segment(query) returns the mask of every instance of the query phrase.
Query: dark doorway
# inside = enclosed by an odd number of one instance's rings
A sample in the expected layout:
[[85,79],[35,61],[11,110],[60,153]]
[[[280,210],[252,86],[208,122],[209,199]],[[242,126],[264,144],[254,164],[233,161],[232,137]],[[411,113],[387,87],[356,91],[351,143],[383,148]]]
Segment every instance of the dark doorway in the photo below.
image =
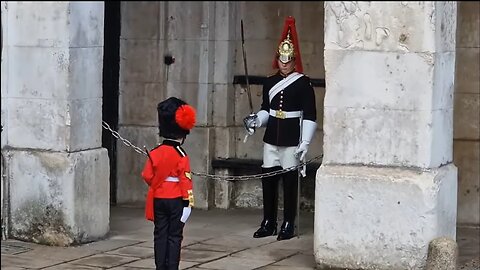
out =
[[[104,48],[103,71],[103,105],[102,110],[103,120],[114,130],[118,130],[118,109],[119,87],[120,34],[120,1],[105,1],[104,34]],[[116,139],[108,130],[102,129],[102,147],[107,149],[110,162],[110,201],[111,205],[115,205],[117,200],[116,196],[117,182],[116,176],[117,172],[116,152]]]

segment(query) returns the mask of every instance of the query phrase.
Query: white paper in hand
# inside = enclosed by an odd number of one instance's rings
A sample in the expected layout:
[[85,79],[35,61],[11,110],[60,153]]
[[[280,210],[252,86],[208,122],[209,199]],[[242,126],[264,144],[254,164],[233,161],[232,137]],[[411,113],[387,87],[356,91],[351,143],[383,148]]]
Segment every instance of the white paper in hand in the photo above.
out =
[[186,222],[189,217],[191,213],[191,207],[185,207],[184,206],[183,211],[180,221],[184,223],[186,223]]

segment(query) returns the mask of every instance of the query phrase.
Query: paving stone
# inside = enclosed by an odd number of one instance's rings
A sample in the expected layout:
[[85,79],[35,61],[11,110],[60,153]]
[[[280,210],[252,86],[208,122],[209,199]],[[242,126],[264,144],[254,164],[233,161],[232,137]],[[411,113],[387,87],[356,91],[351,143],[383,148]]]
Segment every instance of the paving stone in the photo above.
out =
[[1,254],[9,254],[13,255],[16,254],[20,254],[31,250],[32,249],[28,248],[18,245],[5,243],[4,244],[2,240],[1,247]]
[[272,260],[259,260],[248,258],[226,257],[215,261],[200,265],[200,267],[210,269],[215,269],[244,270],[255,269],[272,263]]
[[1,269],[4,270],[23,270],[27,268],[23,268],[11,266],[4,267],[2,264]]
[[198,263],[196,262],[180,261],[180,263],[179,268],[182,269],[192,269],[190,268],[196,265],[198,265]]
[[125,264],[124,267],[128,267],[129,269],[134,268],[140,268],[151,269],[155,269],[155,263],[154,258],[150,258],[146,259],[143,259],[135,261],[131,263]]
[[196,250],[215,251],[230,253],[236,252],[242,250],[246,248],[242,247],[236,247],[225,245],[215,245],[209,244],[198,243],[188,246],[188,249]]
[[293,250],[280,249],[276,249],[261,247],[258,247],[249,249],[236,253],[232,254],[231,256],[235,257],[252,259],[263,260],[279,261],[293,255],[294,254],[298,252],[299,251]]
[[196,262],[205,262],[217,259],[228,255],[228,253],[222,252],[212,251],[208,251],[192,250],[187,248],[183,248],[181,252],[181,260],[185,261]]
[[296,267],[301,267],[311,269],[315,269],[316,265],[315,259],[313,254],[308,255],[302,254],[297,254],[275,263],[271,265],[273,266],[287,266],[291,268],[293,267],[298,268]]
[[61,261],[55,260],[50,260],[43,258],[38,258],[26,257],[19,255],[9,255],[7,254],[3,255],[2,253],[1,260],[1,269],[4,269],[4,267],[11,266],[27,268],[39,268],[46,267],[54,265],[61,263]]
[[144,258],[153,257],[154,255],[154,249],[152,248],[143,247],[135,246],[127,246],[129,247],[124,247],[119,249],[107,252],[107,254],[123,255],[133,257]]
[[79,248],[84,249],[90,250],[101,251],[103,252],[117,249],[123,247],[134,245],[139,243],[142,242],[137,240],[115,239],[106,239],[96,242],[94,242],[80,246]]
[[53,259],[59,262],[65,262],[74,260],[93,255],[97,251],[93,250],[84,249],[80,247],[63,247],[41,246],[43,247],[22,253],[24,257],[33,258],[42,258],[50,260]]
[[283,249],[294,250],[303,252],[307,251],[308,253],[312,253],[313,247],[313,234],[309,234],[311,235],[303,235],[299,237],[295,237],[288,240],[277,241],[264,245],[263,247],[271,249]]
[[125,264],[139,259],[135,258],[122,256],[103,254],[97,254],[99,255],[95,255],[85,258],[71,262],[73,264],[92,266],[100,267],[109,268]]
[[78,265],[67,263],[63,264],[62,264],[50,267],[44,268],[46,270],[100,270],[104,268],[90,266]]
[[230,235],[228,236],[224,236],[201,242],[204,244],[219,245],[223,246],[236,247],[247,248],[256,247],[269,243],[275,242],[277,241],[275,237],[255,238],[251,237],[245,237],[234,235]]

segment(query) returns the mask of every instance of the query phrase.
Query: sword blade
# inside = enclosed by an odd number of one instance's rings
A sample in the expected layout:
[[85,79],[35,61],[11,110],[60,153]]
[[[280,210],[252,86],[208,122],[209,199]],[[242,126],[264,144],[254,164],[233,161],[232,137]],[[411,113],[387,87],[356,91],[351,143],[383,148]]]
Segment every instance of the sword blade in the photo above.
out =
[[247,96],[248,94],[250,112],[252,115],[253,111],[253,107],[251,93],[249,82],[249,80],[247,64],[246,54],[245,47],[244,42],[245,44],[244,33],[243,20],[241,20],[241,32],[242,46],[243,58],[245,73],[246,82]]

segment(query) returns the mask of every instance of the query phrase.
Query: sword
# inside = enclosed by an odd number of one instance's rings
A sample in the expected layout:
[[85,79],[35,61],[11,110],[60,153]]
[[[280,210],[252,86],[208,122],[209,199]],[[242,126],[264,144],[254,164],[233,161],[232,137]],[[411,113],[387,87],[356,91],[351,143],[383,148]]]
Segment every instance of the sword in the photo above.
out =
[[241,20],[241,33],[242,45],[243,59],[245,72],[246,84],[247,91],[249,102],[250,114],[253,114],[253,109],[251,93],[250,89],[248,72],[246,54],[245,47],[244,43],[245,43],[244,37],[244,33],[243,20]]
[[257,117],[253,110],[252,100],[250,87],[249,82],[246,54],[245,47],[243,20],[241,20],[241,35],[242,45],[243,59],[245,72],[246,84],[246,89],[249,101],[250,115],[244,119],[244,124],[247,131],[247,133],[245,137],[243,142],[245,143],[250,135],[251,135],[255,132],[255,128],[251,128],[248,124],[255,120]]

